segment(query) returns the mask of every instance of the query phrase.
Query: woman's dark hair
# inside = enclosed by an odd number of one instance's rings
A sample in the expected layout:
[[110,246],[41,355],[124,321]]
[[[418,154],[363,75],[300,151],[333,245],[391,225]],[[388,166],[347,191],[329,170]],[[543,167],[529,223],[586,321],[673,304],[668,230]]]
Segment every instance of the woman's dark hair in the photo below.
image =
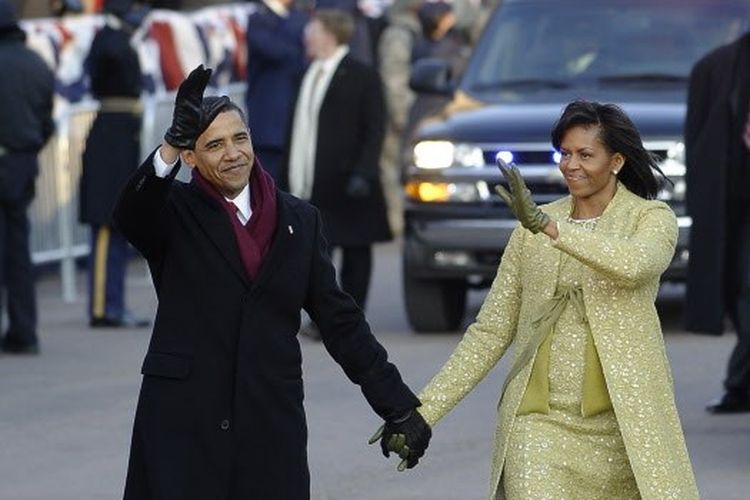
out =
[[611,153],[620,153],[626,160],[617,177],[630,191],[646,199],[654,199],[659,189],[659,184],[653,172],[655,169],[662,177],[669,180],[657,165],[657,160],[643,145],[639,132],[632,121],[621,108],[613,104],[604,104],[583,100],[576,100],[567,105],[558,121],[554,125],[551,133],[552,143],[555,149],[559,150],[562,139],[566,132],[575,126],[599,126],[601,130],[599,136],[600,140]]

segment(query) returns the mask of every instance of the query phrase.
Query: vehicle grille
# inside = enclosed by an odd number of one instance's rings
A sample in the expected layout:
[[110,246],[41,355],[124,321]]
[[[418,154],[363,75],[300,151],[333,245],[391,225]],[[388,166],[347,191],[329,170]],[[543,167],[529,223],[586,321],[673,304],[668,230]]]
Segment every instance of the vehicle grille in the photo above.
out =
[[[483,149],[483,157],[486,165],[494,165],[496,156],[499,151],[508,151],[513,154],[514,162],[518,165],[534,165],[555,164],[554,156],[555,150],[519,150],[511,148],[504,148],[497,147],[490,149]],[[664,161],[667,157],[667,150],[660,149],[650,151],[656,157],[657,161]]]
[[510,149],[505,149],[498,148],[490,150],[483,149],[483,155],[485,163],[489,165],[494,165],[496,154],[500,151],[509,151],[513,154],[514,162],[518,165],[523,165],[534,164],[538,165],[542,164],[554,164],[554,158],[553,160],[554,150],[536,151],[521,151]]

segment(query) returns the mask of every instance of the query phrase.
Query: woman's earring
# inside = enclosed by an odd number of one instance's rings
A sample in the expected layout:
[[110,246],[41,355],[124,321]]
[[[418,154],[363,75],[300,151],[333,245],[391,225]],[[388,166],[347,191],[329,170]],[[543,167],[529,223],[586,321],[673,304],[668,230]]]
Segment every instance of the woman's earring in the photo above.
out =
[[613,169],[612,174],[616,176],[619,172],[619,170],[614,170]]

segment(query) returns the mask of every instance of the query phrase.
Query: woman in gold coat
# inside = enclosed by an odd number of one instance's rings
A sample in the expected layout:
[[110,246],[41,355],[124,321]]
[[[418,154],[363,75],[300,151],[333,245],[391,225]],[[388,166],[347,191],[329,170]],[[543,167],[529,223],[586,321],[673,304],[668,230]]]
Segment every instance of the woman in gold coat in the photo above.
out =
[[[672,259],[678,233],[675,215],[666,204],[654,200],[659,186],[652,170],[661,171],[645,149],[634,123],[617,107],[578,100],[568,105],[552,131],[553,146],[561,153],[560,168],[571,195],[541,208],[536,207],[517,169],[498,162],[511,188],[498,190],[521,223],[510,238],[493,285],[477,317],[445,365],[422,392],[419,412],[432,427],[488,374],[512,342],[515,346],[511,368],[499,403],[489,499],[526,500],[555,499],[604,499],[691,500],[699,497],[674,400],[673,384],[655,304],[660,276]],[[391,450],[408,457],[404,439],[391,441]]]

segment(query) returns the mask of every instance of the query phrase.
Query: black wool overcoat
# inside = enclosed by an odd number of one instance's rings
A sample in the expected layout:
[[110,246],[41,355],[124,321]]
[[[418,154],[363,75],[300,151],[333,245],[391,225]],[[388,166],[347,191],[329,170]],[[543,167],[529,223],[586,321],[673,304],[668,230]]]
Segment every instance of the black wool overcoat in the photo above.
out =
[[[730,162],[733,156],[733,148],[740,147],[741,133],[739,128],[744,122],[748,107],[741,99],[749,94],[740,90],[740,81],[747,81],[750,68],[750,35],[745,35],[734,43],[718,48],[698,61],[691,72],[685,128],[687,196],[687,210],[692,219],[686,303],[686,328],[691,331],[713,334],[722,334],[724,316],[737,284],[732,281],[740,278],[729,270],[735,242],[731,228],[738,221],[732,218],[748,208],[735,206],[728,211],[731,197]],[[748,186],[738,186],[745,191]]]
[[[390,240],[392,236],[390,230],[380,176],[379,164],[385,131],[386,110],[380,77],[374,69],[346,55],[335,70],[320,107],[318,118],[318,130],[312,195],[310,202],[320,210],[323,219],[325,235],[331,245],[355,246]],[[368,179],[371,189],[370,195],[363,198],[351,198],[345,193],[350,177],[356,173]]]
[[359,385],[370,406],[383,418],[393,417],[420,404],[372,334],[360,308],[337,286],[334,269],[328,258],[319,215],[312,206],[277,190],[278,221],[273,243],[255,280],[249,280],[243,267],[230,222],[223,208],[194,185],[174,181],[177,169],[164,180],[154,175],[152,156],[133,174],[115,209],[115,222],[125,236],[148,260],[159,302],[150,343],[142,368],[143,380],[136,412],[125,493],[125,500],[304,500],[309,498],[309,478],[306,450],[307,430],[304,410],[300,346],[297,337],[301,309],[305,309],[320,327],[326,349],[353,382]]

